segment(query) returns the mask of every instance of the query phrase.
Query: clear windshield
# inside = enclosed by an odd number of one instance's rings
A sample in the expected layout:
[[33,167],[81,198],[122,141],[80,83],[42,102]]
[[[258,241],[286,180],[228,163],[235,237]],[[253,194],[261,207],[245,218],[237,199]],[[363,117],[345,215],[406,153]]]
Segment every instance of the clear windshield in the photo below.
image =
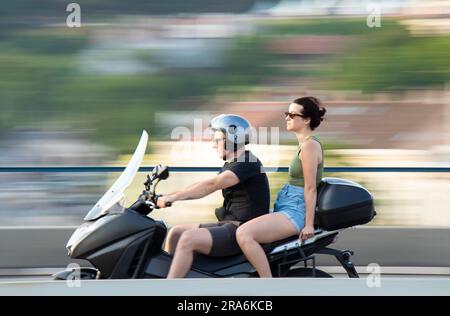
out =
[[113,210],[115,213],[119,207],[123,209],[124,193],[125,189],[131,184],[140,166],[146,150],[148,139],[148,133],[144,130],[138,145],[133,155],[126,168],[120,176],[111,187],[88,213],[83,220],[88,221],[92,221]]

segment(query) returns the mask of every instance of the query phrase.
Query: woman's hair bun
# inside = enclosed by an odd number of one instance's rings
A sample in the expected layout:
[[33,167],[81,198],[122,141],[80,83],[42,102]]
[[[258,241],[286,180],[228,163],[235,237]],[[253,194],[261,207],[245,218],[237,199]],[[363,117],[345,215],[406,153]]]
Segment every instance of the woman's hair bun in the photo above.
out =
[[319,116],[321,121],[323,121],[323,118],[326,112],[326,109],[324,107],[320,107],[319,112]]
[[302,114],[307,118],[311,118],[310,127],[313,130],[320,125],[320,122],[323,121],[323,118],[326,112],[326,110],[321,104],[320,100],[316,98],[311,96],[299,98],[292,101],[295,103],[302,106],[303,108]]

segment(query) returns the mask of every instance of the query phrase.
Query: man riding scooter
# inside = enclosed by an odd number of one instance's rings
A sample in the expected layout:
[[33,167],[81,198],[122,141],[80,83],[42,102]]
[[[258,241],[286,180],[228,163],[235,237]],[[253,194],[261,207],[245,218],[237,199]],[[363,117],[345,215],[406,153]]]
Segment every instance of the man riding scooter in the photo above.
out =
[[[69,258],[89,261],[92,267],[69,268],[53,275],[55,280],[67,280],[76,277],[83,279],[134,279],[167,278],[174,256],[161,249],[167,236],[167,224],[149,216],[155,208],[161,195],[154,191],[159,182],[169,177],[169,167],[161,165],[155,166],[144,182],[144,189],[135,202],[128,207],[124,205],[125,191],[133,181],[140,168],[148,142],[148,134],[143,131],[140,141],[122,174],[86,215],[82,224],[74,231],[66,245]],[[327,247],[336,240],[340,230],[357,225],[362,225],[371,221],[375,215],[374,202],[371,193],[361,185],[345,179],[333,178],[323,178],[319,186],[316,213],[317,225],[314,237],[300,244],[297,235],[269,244],[264,244],[264,250],[269,262],[274,277],[331,277],[327,273],[316,268],[315,263],[315,253],[334,256],[350,277],[359,277],[350,259],[353,254],[352,250],[340,250]],[[226,223],[237,224],[259,214],[263,208],[255,207],[258,203],[252,190],[254,186],[258,191],[258,198],[267,208],[268,202],[268,190],[257,188],[266,178],[264,172],[250,177],[236,166],[261,166],[254,156],[233,149],[233,155],[224,166],[222,173],[227,173],[228,169],[239,178],[239,182],[224,189],[224,207],[216,211],[218,218]],[[242,253],[236,254],[228,249],[221,249],[215,245],[213,234],[208,237],[210,248],[205,252],[222,255],[217,257],[196,252],[191,268],[185,277],[193,278],[242,277],[256,277],[255,270]],[[214,225],[218,228],[225,226],[233,229],[232,225]],[[235,236],[219,229],[226,234],[219,236]],[[197,225],[192,229],[208,228]],[[218,137],[216,132],[216,143],[222,142]],[[247,181],[253,181],[252,185],[243,184]],[[305,265],[312,261],[312,268]],[[229,138],[225,131],[221,136]],[[162,206],[170,206],[167,201]],[[231,133],[237,129],[232,126]],[[298,264],[305,264],[304,268]]]
[[216,209],[216,216],[219,221],[215,223],[201,224],[185,224],[174,226],[169,232],[166,243],[166,250],[174,256],[167,278],[184,278],[192,266],[194,251],[211,256],[229,256],[242,252],[236,240],[236,231],[239,225],[258,216],[269,213],[270,196],[268,179],[261,162],[249,151],[244,148],[249,141],[250,125],[246,119],[238,115],[222,114],[212,120],[210,126],[214,132],[213,143],[219,157],[225,161],[221,171],[214,177],[201,181],[181,190],[158,197],[157,206],[163,208],[176,201],[199,199],[221,189],[224,200],[222,208]]

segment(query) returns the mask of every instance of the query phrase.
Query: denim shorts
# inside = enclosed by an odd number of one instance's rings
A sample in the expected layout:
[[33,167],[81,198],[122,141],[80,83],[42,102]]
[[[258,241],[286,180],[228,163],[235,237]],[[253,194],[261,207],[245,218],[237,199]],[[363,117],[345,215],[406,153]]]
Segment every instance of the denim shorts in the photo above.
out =
[[274,212],[280,212],[286,216],[295,226],[297,229],[298,234],[305,225],[305,216],[306,212],[304,198],[304,191],[303,187],[295,186],[286,183],[278,193],[277,198],[274,205]]

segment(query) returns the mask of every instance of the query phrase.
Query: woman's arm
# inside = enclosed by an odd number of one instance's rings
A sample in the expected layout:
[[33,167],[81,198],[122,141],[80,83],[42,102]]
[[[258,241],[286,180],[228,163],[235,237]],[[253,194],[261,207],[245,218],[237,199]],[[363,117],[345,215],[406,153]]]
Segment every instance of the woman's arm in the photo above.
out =
[[303,144],[300,156],[304,178],[304,194],[306,211],[305,226],[300,234],[300,239],[307,239],[313,237],[314,233],[314,218],[317,195],[317,182],[316,184],[317,168],[319,163],[321,150],[319,144],[315,141],[308,141]]

